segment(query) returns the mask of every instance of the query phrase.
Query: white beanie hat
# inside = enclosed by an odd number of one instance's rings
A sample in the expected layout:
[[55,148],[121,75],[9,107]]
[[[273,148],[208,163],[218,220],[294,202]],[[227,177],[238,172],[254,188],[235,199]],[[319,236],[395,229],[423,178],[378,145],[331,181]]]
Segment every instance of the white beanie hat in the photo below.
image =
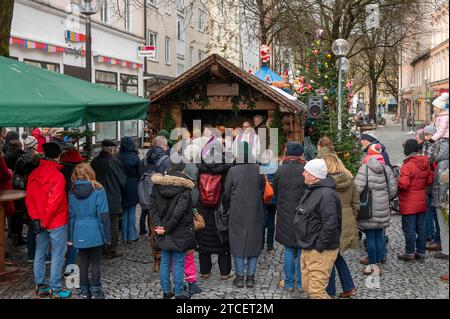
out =
[[323,159],[314,159],[308,162],[307,162],[304,168],[307,172],[319,179],[323,179],[327,178],[328,173],[328,169],[326,163]]
[[448,103],[449,94],[447,93],[442,93],[441,95],[432,102],[432,105],[440,109],[445,109]]

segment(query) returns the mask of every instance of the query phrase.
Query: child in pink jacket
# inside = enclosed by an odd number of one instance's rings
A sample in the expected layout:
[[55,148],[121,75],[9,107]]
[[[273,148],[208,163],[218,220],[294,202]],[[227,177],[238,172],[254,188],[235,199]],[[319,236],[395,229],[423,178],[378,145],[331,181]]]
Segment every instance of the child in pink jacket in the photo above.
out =
[[432,137],[433,140],[436,141],[442,138],[449,138],[449,120],[448,101],[448,97],[449,97],[448,93],[444,93],[433,101],[434,111],[436,115],[435,121],[436,133]]

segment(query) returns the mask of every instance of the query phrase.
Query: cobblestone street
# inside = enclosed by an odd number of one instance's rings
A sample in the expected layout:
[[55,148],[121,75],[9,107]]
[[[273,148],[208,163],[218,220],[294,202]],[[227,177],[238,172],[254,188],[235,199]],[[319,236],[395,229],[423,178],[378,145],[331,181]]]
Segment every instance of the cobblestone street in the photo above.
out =
[[[387,262],[383,268],[379,284],[366,284],[367,277],[362,274],[363,267],[357,261],[366,254],[362,240],[358,251],[347,251],[344,256],[351,270],[358,292],[356,298],[367,299],[430,298],[449,299],[449,285],[439,280],[439,276],[448,272],[448,261],[433,258],[429,252],[424,263],[417,262],[407,263],[397,260],[397,253],[402,252],[404,240],[401,228],[401,219],[399,215],[393,215],[391,221],[391,225],[387,231],[389,237]],[[146,238],[142,237],[139,241],[131,245],[120,244],[124,253],[123,257],[111,260],[103,260],[103,267],[102,281],[108,298],[129,298],[134,299],[143,298],[147,299],[161,298],[162,294],[159,283],[159,275],[153,271],[153,260],[151,256],[148,242]],[[252,289],[245,288],[241,289],[233,288],[231,280],[220,282],[217,262],[214,263],[211,277],[207,280],[199,278],[199,286],[203,289],[203,293],[193,296],[197,299],[214,298],[230,298],[259,299],[274,298],[278,299],[305,298],[305,295],[297,292],[289,293],[278,287],[283,271],[283,247],[277,244],[274,251],[269,254],[265,249],[259,258],[257,271],[256,286]],[[35,298],[34,293],[32,266],[25,263],[25,249],[16,252],[21,266],[20,274],[16,276],[17,282],[10,285],[4,284],[0,286],[0,298]],[[403,141],[414,136],[401,131],[401,126],[388,123],[387,127],[378,129],[376,135],[386,147],[390,155],[393,164],[399,163],[403,158],[401,145]],[[336,290],[340,292],[340,283]]]

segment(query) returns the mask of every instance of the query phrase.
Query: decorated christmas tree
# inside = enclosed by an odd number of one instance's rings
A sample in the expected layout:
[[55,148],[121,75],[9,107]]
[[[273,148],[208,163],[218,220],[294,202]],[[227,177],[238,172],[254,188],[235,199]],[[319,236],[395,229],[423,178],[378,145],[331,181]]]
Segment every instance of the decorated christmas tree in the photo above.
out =
[[307,104],[309,96],[323,96],[324,110],[322,118],[318,119],[307,119],[308,134],[315,145],[321,137],[328,136],[333,140],[336,152],[347,168],[353,173],[357,173],[361,158],[361,149],[358,141],[351,131],[349,107],[349,102],[352,96],[352,81],[347,81],[345,74],[343,74],[342,90],[342,127],[339,141],[338,132],[338,70],[335,63],[336,57],[332,54],[329,45],[320,39],[322,31],[318,29],[314,41],[306,52],[306,63],[298,70],[297,77],[294,82],[293,88],[301,101]]

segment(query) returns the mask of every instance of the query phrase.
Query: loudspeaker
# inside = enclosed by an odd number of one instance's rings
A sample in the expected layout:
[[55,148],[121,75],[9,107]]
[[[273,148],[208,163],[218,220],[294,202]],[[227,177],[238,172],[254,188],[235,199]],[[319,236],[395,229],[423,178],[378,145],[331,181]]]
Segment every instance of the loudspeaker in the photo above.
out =
[[315,119],[319,119],[322,117],[323,113],[323,100],[322,96],[309,96],[308,99],[308,103],[307,110],[308,118]]

